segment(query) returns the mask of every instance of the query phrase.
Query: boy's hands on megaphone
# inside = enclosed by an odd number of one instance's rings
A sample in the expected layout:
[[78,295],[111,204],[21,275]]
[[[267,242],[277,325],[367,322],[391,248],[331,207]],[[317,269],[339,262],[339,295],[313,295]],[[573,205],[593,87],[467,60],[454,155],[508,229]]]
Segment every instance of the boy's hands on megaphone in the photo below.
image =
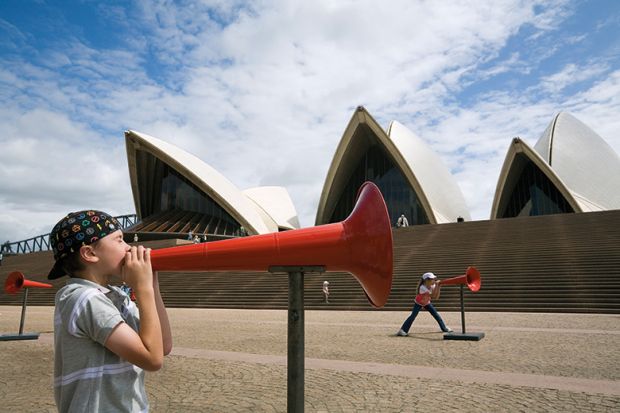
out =
[[153,292],[153,274],[151,266],[151,260],[150,256],[151,252],[151,248],[145,248],[141,246],[132,246],[126,254],[124,264],[122,268],[122,280],[128,284],[138,296],[143,293]]

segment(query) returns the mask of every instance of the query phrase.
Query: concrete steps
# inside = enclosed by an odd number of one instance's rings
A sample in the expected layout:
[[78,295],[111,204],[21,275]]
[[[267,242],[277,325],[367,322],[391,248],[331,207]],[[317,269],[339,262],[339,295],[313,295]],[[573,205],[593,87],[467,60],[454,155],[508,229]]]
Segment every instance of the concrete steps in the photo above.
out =
[[[432,271],[443,279],[463,274],[468,266],[475,265],[482,273],[482,288],[477,294],[465,289],[465,311],[567,312],[620,314],[620,210],[592,213],[556,215],[409,227],[394,231],[394,277],[391,295],[384,310],[407,310],[411,308],[417,284],[422,273]],[[161,273],[160,280],[162,294],[168,307],[286,309],[288,304],[287,274],[210,272],[206,273]],[[306,274],[304,284],[306,309],[372,310],[358,282],[349,273],[327,273],[323,274]],[[44,276],[52,265],[51,252],[6,257],[0,272],[0,282],[4,281],[10,270],[23,270],[33,281],[46,281]],[[441,293],[441,299],[434,303],[440,311],[458,311],[460,307],[459,286],[446,286]],[[65,281],[52,282],[56,288],[49,290],[31,290],[28,299],[29,305],[52,305],[55,292]],[[21,304],[21,295],[11,296],[1,292],[0,305]],[[324,279],[330,282],[330,304],[324,304],[321,289]]]

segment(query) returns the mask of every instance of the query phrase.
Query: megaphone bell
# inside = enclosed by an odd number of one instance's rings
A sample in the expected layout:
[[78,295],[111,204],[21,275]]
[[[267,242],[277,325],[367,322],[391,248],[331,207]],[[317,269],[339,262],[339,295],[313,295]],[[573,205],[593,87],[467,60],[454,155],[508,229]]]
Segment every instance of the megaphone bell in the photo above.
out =
[[465,284],[473,292],[478,292],[481,287],[481,279],[480,272],[474,267],[469,266],[467,269],[465,274],[460,276],[455,277],[444,280],[441,280],[441,286],[450,285],[456,285]]

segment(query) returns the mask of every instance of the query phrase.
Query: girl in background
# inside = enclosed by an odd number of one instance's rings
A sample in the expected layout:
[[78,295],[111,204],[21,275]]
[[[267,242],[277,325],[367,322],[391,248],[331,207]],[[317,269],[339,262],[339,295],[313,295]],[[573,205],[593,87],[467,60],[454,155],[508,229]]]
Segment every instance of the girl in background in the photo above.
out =
[[439,299],[440,293],[440,282],[432,272],[428,272],[423,274],[417,288],[417,293],[412,311],[410,315],[405,321],[400,329],[397,333],[397,336],[407,336],[410,329],[420,310],[423,308],[430,312],[430,313],[437,322],[443,332],[452,332],[452,329],[445,325],[444,321],[431,303],[431,299]]

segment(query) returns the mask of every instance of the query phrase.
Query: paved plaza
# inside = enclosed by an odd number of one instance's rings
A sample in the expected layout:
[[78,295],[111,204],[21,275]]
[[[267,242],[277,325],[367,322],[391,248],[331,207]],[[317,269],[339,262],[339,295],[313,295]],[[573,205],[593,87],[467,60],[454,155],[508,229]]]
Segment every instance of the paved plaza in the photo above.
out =
[[[396,337],[395,333],[408,313],[401,312],[367,311],[363,312],[305,311],[305,318],[305,411],[310,412],[432,412],[455,411],[478,412],[587,412],[620,411],[620,316],[579,314],[467,313],[467,330],[487,334],[481,341],[446,341],[429,313],[421,312],[408,337]],[[286,412],[286,394],[287,311],[254,310],[169,309],[175,348],[161,371],[147,374],[147,388],[153,412]],[[24,332],[42,332],[39,340],[0,342],[0,412],[55,412],[52,389],[53,359],[52,333],[53,325],[53,307],[28,307]],[[0,334],[18,332],[21,307],[0,306]],[[460,332],[460,313],[442,313],[447,324]]]

